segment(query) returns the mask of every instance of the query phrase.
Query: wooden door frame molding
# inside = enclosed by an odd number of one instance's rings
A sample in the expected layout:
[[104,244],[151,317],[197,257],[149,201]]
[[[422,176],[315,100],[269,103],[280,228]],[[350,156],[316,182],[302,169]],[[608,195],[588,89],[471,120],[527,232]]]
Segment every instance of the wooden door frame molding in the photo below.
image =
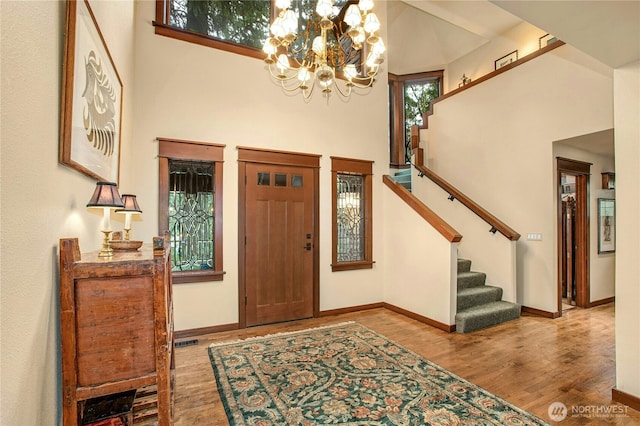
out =
[[557,203],[557,281],[558,314],[562,317],[562,256],[566,254],[562,253],[562,231],[561,174],[567,174],[576,176],[576,232],[575,241],[578,248],[575,255],[576,267],[576,305],[585,308],[590,307],[590,234],[589,201],[590,194],[589,187],[589,182],[591,163],[560,157],[556,157],[557,171],[556,199]]
[[321,155],[264,149],[238,146],[238,153],[238,311],[239,315],[238,320],[239,328],[246,328],[246,277],[245,273],[246,253],[245,243],[246,239],[245,225],[246,221],[246,183],[245,179],[247,163],[256,163],[272,165],[280,165],[313,168],[313,200],[314,204],[313,221],[314,242],[313,249],[313,318],[318,317],[320,313],[319,270],[319,248],[320,244],[319,225],[319,172]]

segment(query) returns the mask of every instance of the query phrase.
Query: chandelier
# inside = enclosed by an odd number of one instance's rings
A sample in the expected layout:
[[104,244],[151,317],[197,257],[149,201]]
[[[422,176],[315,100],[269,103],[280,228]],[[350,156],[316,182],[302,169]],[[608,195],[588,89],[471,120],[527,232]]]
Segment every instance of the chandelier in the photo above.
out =
[[[291,0],[276,0],[275,4],[279,11],[270,28],[271,35],[264,44],[263,50],[267,55],[265,60],[271,75],[286,92],[295,92],[299,90],[305,100],[310,99],[317,84],[327,100],[334,90],[345,100],[349,98],[354,88],[363,89],[370,88],[373,84],[383,59],[382,55],[385,50],[385,45],[377,33],[380,27],[380,22],[373,11],[373,0],[348,1],[342,9],[334,6],[334,0],[318,0],[314,13],[291,9]],[[299,14],[303,27],[298,34]]]

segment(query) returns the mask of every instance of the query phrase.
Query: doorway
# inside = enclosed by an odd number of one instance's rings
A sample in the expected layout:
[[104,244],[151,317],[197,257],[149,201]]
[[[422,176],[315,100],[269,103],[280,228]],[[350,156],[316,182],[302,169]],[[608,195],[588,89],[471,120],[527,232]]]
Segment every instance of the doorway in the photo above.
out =
[[318,176],[319,156],[243,148],[239,148],[239,300],[240,326],[245,327],[294,320],[316,316],[319,309],[318,294]]
[[559,157],[557,158],[558,182],[557,198],[558,202],[558,311],[561,316],[564,308],[575,307],[589,308],[590,304],[589,263],[589,177],[591,164]]

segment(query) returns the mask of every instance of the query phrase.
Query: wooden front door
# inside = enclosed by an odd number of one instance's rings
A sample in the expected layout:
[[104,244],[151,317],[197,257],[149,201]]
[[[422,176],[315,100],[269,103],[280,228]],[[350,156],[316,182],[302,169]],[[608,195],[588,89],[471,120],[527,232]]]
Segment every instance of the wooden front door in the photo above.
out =
[[312,317],[314,313],[314,228],[314,193],[314,169],[283,165],[247,163],[245,169],[245,263],[244,270],[245,284],[246,326],[250,326]]

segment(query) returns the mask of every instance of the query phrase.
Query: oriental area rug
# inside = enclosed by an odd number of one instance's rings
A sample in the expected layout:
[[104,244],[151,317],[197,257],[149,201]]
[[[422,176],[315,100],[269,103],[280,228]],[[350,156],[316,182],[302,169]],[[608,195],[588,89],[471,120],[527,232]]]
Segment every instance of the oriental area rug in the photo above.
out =
[[395,343],[358,323],[350,322],[336,325],[224,343],[214,343],[209,348],[209,355],[215,375],[219,392],[231,425],[355,425],[404,425],[408,426],[445,425],[546,425],[549,424]]

